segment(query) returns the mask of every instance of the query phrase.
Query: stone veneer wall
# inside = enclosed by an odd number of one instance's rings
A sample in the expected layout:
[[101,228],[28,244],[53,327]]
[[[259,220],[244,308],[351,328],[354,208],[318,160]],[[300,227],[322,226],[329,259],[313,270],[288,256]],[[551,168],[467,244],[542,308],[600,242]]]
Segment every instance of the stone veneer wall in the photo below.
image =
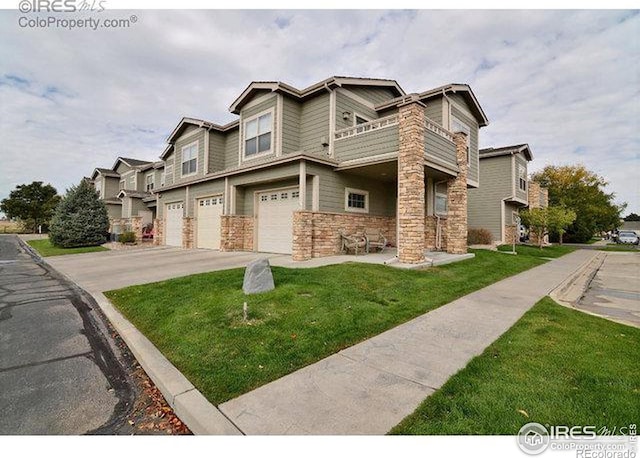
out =
[[153,228],[154,234],[153,245],[160,245],[164,244],[164,220],[156,218],[153,222]]
[[426,120],[423,104],[416,100],[411,100],[399,107],[399,141],[398,164],[398,257],[400,262],[407,263],[419,263],[424,261],[425,231],[425,169],[424,165]]
[[223,215],[221,218],[221,251],[253,251],[254,247],[254,228],[255,224],[253,216],[235,215]]
[[519,244],[520,242],[518,235],[518,231],[516,225],[505,225],[504,230],[504,243],[509,245],[514,243],[514,239],[516,244]]
[[314,212],[309,211],[295,211],[293,219],[293,241],[292,260],[297,261],[307,260],[316,257],[323,257],[341,254],[341,246],[340,231],[350,234],[362,232],[366,229],[379,229],[387,239],[388,243],[392,245],[396,245],[396,217],[374,216],[365,214],[347,213]]
[[191,249],[195,247],[194,232],[194,217],[183,217],[182,234],[182,248],[187,249]]
[[[436,250],[436,230],[437,220],[436,216],[431,215],[426,217],[425,222],[425,248],[428,250]],[[447,246],[447,238],[448,228],[447,224],[448,220],[446,217],[440,217],[441,233],[441,243],[440,250],[446,250]]]
[[541,188],[540,184],[534,181],[528,181],[528,208],[541,208],[540,202],[540,198]]
[[461,132],[454,133],[454,140],[456,147],[457,160],[459,169],[458,175],[454,178],[448,180],[447,185],[447,198],[448,202],[447,223],[447,240],[446,249],[447,253],[458,254],[467,253],[467,176],[468,172],[466,134]]
[[143,218],[140,216],[135,216],[130,218],[131,224],[131,229],[134,234],[135,234],[136,242],[141,242],[142,240],[143,224]]
[[[544,208],[548,207],[548,189],[542,186],[537,182],[531,180],[528,184],[528,202],[529,208]],[[537,231],[530,229],[529,236],[529,243],[536,245],[538,245],[540,240]],[[543,235],[543,243],[548,243],[548,235]]]

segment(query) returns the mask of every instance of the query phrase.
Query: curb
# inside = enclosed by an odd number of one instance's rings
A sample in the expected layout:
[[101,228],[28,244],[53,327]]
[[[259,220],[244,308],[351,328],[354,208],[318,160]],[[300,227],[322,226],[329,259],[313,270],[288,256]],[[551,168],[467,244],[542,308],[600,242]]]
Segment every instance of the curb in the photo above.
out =
[[593,256],[588,259],[571,274],[550,292],[549,295],[553,300],[560,304],[568,307],[575,308],[575,304],[579,301],[589,286],[593,278],[603,263],[606,257],[606,252],[595,252]]
[[120,335],[145,371],[154,382],[176,414],[189,428],[195,435],[239,435],[243,434],[219,409],[208,401],[174,365],[133,325],[118,311],[103,294],[89,291],[111,323]]

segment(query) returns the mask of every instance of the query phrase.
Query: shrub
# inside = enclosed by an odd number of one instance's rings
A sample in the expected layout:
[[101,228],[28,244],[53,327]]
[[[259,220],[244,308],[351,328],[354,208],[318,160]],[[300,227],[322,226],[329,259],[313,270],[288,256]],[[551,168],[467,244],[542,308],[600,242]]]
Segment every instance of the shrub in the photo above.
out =
[[108,229],[109,224],[107,210],[104,202],[100,200],[96,191],[91,184],[84,180],[77,186],[72,186],[57,207],[51,222],[49,239],[53,245],[65,248],[101,245],[106,241],[105,234]]
[[123,243],[135,243],[136,241],[136,237],[135,233],[130,231],[128,231],[121,233],[118,237],[118,242]]
[[483,228],[471,228],[468,230],[468,234],[467,241],[468,245],[489,245],[493,243],[491,231]]

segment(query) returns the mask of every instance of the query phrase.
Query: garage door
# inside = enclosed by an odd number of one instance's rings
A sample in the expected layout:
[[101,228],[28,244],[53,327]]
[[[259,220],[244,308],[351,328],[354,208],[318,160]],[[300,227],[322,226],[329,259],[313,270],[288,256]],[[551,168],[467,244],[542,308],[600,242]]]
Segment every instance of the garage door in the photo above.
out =
[[285,253],[290,254],[292,251],[292,241],[293,211],[298,208],[298,201],[299,195],[298,188],[266,192],[258,194],[258,251],[276,253]]
[[182,233],[183,211],[183,202],[178,203],[166,204],[165,221],[165,245],[182,247]]
[[197,205],[197,241],[196,246],[199,248],[220,249],[221,231],[221,218],[223,207],[223,197],[208,197],[199,199]]

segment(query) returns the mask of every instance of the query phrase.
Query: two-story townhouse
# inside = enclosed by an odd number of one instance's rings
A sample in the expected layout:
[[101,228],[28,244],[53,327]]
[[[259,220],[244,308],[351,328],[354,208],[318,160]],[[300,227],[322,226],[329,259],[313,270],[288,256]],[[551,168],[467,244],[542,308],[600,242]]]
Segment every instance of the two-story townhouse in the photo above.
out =
[[518,212],[529,205],[530,184],[528,180],[528,163],[534,158],[528,144],[520,144],[509,146],[481,149],[479,153],[481,187],[469,190],[468,217],[468,223],[470,228],[486,229],[490,231],[495,244],[519,242],[519,221]]
[[156,216],[155,208],[156,200],[152,193],[154,187],[162,185],[164,165],[163,161],[151,162],[137,159],[118,157],[111,169],[101,168],[96,168],[93,173],[91,179],[100,197],[106,203],[112,231],[116,225],[120,227],[119,232],[125,228],[133,228],[141,236],[142,227],[147,224],[151,224]]
[[192,118],[183,118],[168,138],[168,145],[161,157],[165,165],[165,185],[153,190],[157,199],[156,242],[174,246],[284,253],[291,253],[296,261],[340,253],[340,231],[352,232],[366,228],[379,228],[397,248],[400,262],[417,263],[425,259],[425,249],[441,248],[453,253],[466,253],[467,214],[467,188],[479,185],[478,131],[489,123],[470,87],[463,84],[451,84],[420,93],[406,94],[396,81],[368,78],[332,77],[301,90],[280,82],[252,82],[231,105],[230,111],[239,116],[236,121],[223,125]]

